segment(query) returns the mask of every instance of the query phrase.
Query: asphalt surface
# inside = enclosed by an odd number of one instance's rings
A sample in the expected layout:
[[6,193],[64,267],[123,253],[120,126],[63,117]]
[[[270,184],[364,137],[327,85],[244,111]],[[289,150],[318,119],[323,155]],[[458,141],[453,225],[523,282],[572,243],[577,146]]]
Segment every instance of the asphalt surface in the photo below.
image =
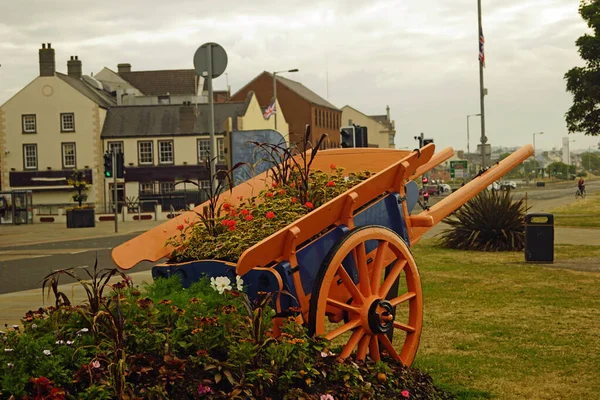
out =
[[[44,277],[49,273],[58,269],[76,267],[84,267],[91,272],[97,259],[99,269],[115,267],[110,255],[112,248],[138,235],[137,234],[117,235],[108,237],[36,244],[31,244],[16,246],[5,246],[0,249],[0,294],[8,293],[31,289],[40,288]],[[135,272],[147,271],[156,263],[142,262],[135,267]],[[59,283],[67,283],[75,281],[67,276],[63,276]],[[79,276],[87,276],[84,271],[80,271]]]

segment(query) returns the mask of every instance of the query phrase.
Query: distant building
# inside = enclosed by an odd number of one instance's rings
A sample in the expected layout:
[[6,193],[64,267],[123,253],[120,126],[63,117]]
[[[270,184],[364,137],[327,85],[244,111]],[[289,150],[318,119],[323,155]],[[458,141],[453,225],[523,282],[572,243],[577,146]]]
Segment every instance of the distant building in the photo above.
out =
[[[323,133],[328,135],[324,147],[340,147],[341,110],[300,83],[278,75],[276,79],[277,91],[277,98],[282,110],[289,124],[289,140],[291,144],[302,142],[306,124],[311,124],[311,140],[314,145]],[[255,92],[259,103],[263,109],[271,105],[274,96],[273,83],[273,74],[264,71],[230,97],[230,101],[242,101],[251,90]]]
[[355,124],[367,127],[368,141],[369,147],[390,148],[395,148],[395,121],[390,120],[390,109],[388,105],[386,108],[386,115],[369,116],[348,105],[342,107],[342,126],[348,126]]

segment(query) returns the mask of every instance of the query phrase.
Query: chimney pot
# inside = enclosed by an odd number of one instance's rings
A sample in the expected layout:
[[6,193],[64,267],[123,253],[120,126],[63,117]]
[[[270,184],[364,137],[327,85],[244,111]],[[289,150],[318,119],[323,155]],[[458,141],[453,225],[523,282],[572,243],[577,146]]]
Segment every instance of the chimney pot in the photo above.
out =
[[44,43],[42,43],[42,48],[45,49],[46,48],[46,44]]
[[117,65],[118,73],[124,73],[131,72],[131,64],[127,63],[122,63]]
[[52,48],[51,47],[51,43],[46,44],[48,45],[48,49]]
[[39,62],[40,76],[54,76],[56,68],[55,67],[55,50],[51,48],[49,42],[47,48],[42,42],[42,47],[39,51]]

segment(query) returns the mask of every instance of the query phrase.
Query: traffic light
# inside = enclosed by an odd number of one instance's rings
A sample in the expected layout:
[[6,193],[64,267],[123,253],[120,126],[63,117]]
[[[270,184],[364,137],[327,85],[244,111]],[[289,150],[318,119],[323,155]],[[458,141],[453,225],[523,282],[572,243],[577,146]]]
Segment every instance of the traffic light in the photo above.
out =
[[124,178],[124,155],[122,152],[118,152],[117,154],[116,152],[116,174],[117,178]]
[[351,148],[355,147],[355,140],[354,142],[355,134],[355,127],[353,126],[349,126],[347,127],[343,127],[340,129],[341,141],[341,147],[344,148]]
[[360,126],[356,125],[354,126],[355,130],[355,147],[368,147],[368,131],[366,126]]
[[104,177],[109,178],[113,177],[113,162],[112,153],[105,152],[104,157]]

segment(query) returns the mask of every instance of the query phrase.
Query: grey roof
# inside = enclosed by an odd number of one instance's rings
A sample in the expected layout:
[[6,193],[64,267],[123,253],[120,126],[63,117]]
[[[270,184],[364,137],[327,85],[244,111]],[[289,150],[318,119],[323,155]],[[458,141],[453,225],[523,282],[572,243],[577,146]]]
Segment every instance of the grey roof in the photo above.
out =
[[[278,75],[276,76],[276,80],[283,84],[303,98],[308,101],[315,104],[335,110],[340,111],[337,107],[327,101],[300,83]],[[272,74],[266,71],[264,72],[268,73],[272,78]]]
[[91,86],[82,79],[77,79],[64,74],[63,73],[55,72],[55,75],[85,96],[103,108],[107,108],[116,105],[116,100],[106,92],[102,90],[97,89]]
[[118,73],[121,77],[145,94],[149,96],[174,95],[196,95],[196,77],[195,70],[191,69],[179,70],[136,71],[124,72]]
[[[209,104],[199,104],[190,106],[178,105],[139,105],[114,107],[110,108],[103,126],[102,138],[133,137],[173,136],[182,135],[205,134],[209,133]],[[215,133],[224,133],[224,124],[229,116],[233,118],[233,130],[237,129],[237,117],[245,114],[248,106],[248,101],[243,102],[225,103],[214,103],[215,127]],[[195,119],[193,132],[181,131],[180,112],[181,107],[191,108],[195,114],[197,106],[198,115]]]

